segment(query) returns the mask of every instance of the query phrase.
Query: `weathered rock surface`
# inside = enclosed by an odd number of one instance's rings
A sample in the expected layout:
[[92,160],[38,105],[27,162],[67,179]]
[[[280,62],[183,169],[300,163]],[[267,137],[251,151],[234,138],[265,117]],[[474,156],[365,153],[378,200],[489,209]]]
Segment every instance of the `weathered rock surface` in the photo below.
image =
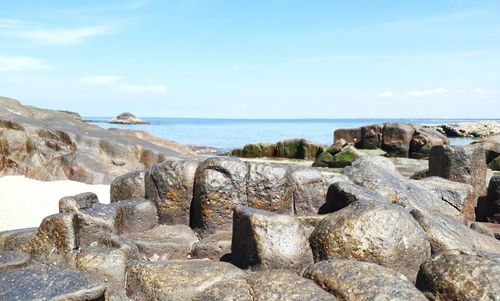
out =
[[327,146],[302,139],[289,139],[291,140],[286,140],[275,143],[267,143],[247,144],[241,149],[236,149],[231,152],[232,155],[246,158],[269,157],[275,157],[295,159],[300,159],[313,160],[321,153],[328,148]]
[[431,253],[431,248],[425,233],[406,211],[401,207],[386,202],[358,201],[341,210],[326,216],[315,229],[309,239],[314,256],[316,262],[329,259],[341,258],[372,262],[398,271],[412,281],[415,280],[420,264],[429,258]]
[[125,174],[114,179],[113,180],[110,185],[110,201],[114,202],[122,200],[141,199],[145,198],[145,171],[136,171],[129,173]]
[[391,157],[402,157],[407,158],[410,154],[410,144],[412,140],[413,136],[415,132],[415,126],[409,124],[399,123],[386,123],[383,128],[381,148],[387,152]]
[[0,232],[0,250],[21,250],[25,245],[29,244],[36,234],[38,228],[27,228],[23,229],[11,230]]
[[148,257],[157,256],[163,259],[186,259],[194,243],[200,241],[191,228],[185,225],[179,225],[159,225],[159,226],[143,232],[137,232],[126,234],[125,237],[129,239],[138,246],[139,250]]
[[253,295],[253,289],[244,278],[237,278],[218,282],[211,286],[195,297],[192,301],[222,301],[226,300],[251,301],[257,301]]
[[428,160],[417,159],[407,158],[392,157],[391,160],[394,165],[400,174],[407,178],[417,179],[422,178],[427,176],[428,167],[429,165]]
[[193,245],[190,254],[192,258],[196,258],[201,259],[207,258],[211,260],[216,260],[227,261],[223,259],[230,260],[232,233],[228,231],[214,234],[206,237]]
[[390,269],[375,264],[351,260],[340,260],[338,259],[319,262],[309,267],[304,273],[304,277],[309,278],[324,289],[342,300],[351,300],[355,301],[362,300],[419,300],[424,301],[428,299],[403,275]]
[[231,254],[232,263],[241,268],[264,269],[288,269],[300,272],[304,267],[312,262],[312,255],[307,236],[298,219],[293,216],[281,215],[262,210],[246,207],[239,206],[234,209]]
[[464,224],[449,218],[424,214],[415,209],[410,212],[415,219],[426,233],[431,244],[432,252],[434,255],[451,250],[459,250],[469,254],[478,252],[483,253],[500,253],[500,241],[490,237],[480,234],[469,228]]
[[294,273],[283,270],[265,270],[250,275],[246,278],[248,283],[252,289],[254,300],[262,301],[267,300],[273,301],[284,300],[294,301],[311,300],[337,300],[334,296],[323,290],[311,280],[303,278]]
[[434,126],[432,127],[449,137],[485,137],[500,134],[500,123],[495,121],[481,121],[477,122],[468,122]]
[[128,112],[123,112],[125,113],[122,113],[117,116],[109,121],[109,123],[116,124],[149,124],[149,122],[147,122],[138,118],[134,115]]
[[486,195],[486,173],[487,169],[484,149],[478,145],[454,146],[442,145],[444,146],[436,146],[432,148],[429,160],[429,175],[441,177],[452,181],[470,184],[475,189],[476,199],[480,196]]
[[97,300],[104,300],[105,286],[94,277],[86,273],[74,270],[48,266],[30,266],[30,267],[0,271],[0,300],[72,300],[76,301]]
[[424,159],[429,157],[432,147],[438,145],[446,145],[450,143],[447,137],[435,129],[423,126],[425,127],[416,127],[412,139],[410,143],[410,157],[417,159]]
[[422,291],[432,300],[498,300],[500,296],[500,279],[498,276],[500,273],[500,257],[496,256],[478,256],[462,254],[458,252],[448,252],[440,255],[426,262],[422,265],[418,276],[416,285]]
[[486,219],[491,222],[500,224],[500,175],[492,177],[490,181],[488,186],[487,199],[487,207],[488,209]]
[[174,142],[160,139],[144,132],[120,130],[107,130],[91,124],[86,123],[68,113],[25,106],[14,100],[6,98],[0,98],[0,175],[17,174],[40,180],[64,180],[68,179],[93,184],[108,184],[117,176],[136,170],[141,170],[170,158],[180,158],[194,155],[190,148],[178,144]]
[[367,155],[367,153],[359,150],[354,147],[354,146],[347,144],[343,146],[334,144],[329,148],[318,156],[314,162],[312,166],[317,167],[342,168],[351,165],[354,160],[359,157]]
[[95,193],[89,192],[78,194],[77,195],[64,197],[59,200],[59,212],[63,213],[64,212],[78,212],[79,210],[91,208],[99,203],[98,197]]
[[190,210],[193,197],[195,175],[199,162],[194,160],[180,160],[178,161],[168,161],[153,166],[146,171],[145,180],[146,198],[154,202],[158,209],[160,223],[165,224],[182,224],[189,225]]
[[26,253],[18,251],[0,251],[0,271],[10,269],[23,267],[29,264],[30,260],[30,255]]
[[139,262],[130,266],[127,275],[127,295],[134,300],[190,300],[202,292],[207,288],[220,282],[231,279],[244,277],[245,272],[228,263],[205,260],[170,260],[166,261],[161,260],[154,262]]
[[[495,233],[489,226],[488,228],[488,223],[477,222],[473,222],[469,225],[470,229],[471,229],[481,234],[494,238],[496,238]],[[494,225],[496,224],[492,224],[490,225]]]
[[356,184],[350,181],[341,181],[333,184],[329,187],[325,203],[318,213],[323,214],[335,212],[341,209],[346,207],[351,204],[358,201],[374,201],[387,202],[389,201],[376,191],[370,190]]
[[102,281],[108,284],[113,285],[125,291],[125,276],[128,258],[124,252],[118,249],[114,249],[96,246],[83,249],[80,253],[77,254],[75,261],[75,265],[77,269],[98,277]]

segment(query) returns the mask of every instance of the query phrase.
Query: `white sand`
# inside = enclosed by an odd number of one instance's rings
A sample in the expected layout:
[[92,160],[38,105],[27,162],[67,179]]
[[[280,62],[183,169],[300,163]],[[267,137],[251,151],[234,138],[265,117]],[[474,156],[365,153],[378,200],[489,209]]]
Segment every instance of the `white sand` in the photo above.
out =
[[58,202],[60,198],[85,192],[93,192],[97,194],[101,203],[109,203],[109,185],[90,185],[83,183],[72,181],[58,181],[46,182],[29,179],[22,176],[6,176],[0,178],[0,231],[38,226],[44,217],[58,212]]

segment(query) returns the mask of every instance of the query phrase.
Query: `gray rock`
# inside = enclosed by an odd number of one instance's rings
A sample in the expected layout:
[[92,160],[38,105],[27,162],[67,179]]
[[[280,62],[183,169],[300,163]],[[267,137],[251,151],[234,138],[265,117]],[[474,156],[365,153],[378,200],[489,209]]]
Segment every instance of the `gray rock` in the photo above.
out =
[[403,275],[390,269],[375,264],[351,260],[329,260],[317,263],[309,267],[304,273],[304,277],[310,279],[330,293],[342,300],[401,300],[416,300],[427,301],[426,297]]
[[110,201],[113,202],[124,200],[137,199],[141,199],[145,198],[145,172],[141,171],[137,171],[135,172],[128,173],[114,179],[111,183],[110,188]]
[[483,253],[500,253],[500,242],[494,239],[478,233],[469,228],[464,224],[448,218],[424,214],[417,210],[411,210],[411,214],[427,234],[432,248],[432,252],[434,255],[451,250],[459,250],[466,253],[474,253],[478,252]]
[[314,256],[316,262],[324,260],[337,258],[354,259],[378,264],[398,271],[412,281],[415,280],[420,264],[430,257],[431,249],[425,233],[406,211],[400,207],[386,202],[358,201],[341,210],[326,216],[313,232],[309,239]]
[[87,193],[76,194],[78,195],[64,197],[59,200],[59,212],[77,212],[82,209],[86,209],[90,208],[99,203],[98,197],[95,193],[91,192],[85,192]]
[[410,143],[415,131],[415,127],[409,124],[399,123],[386,123],[383,128],[382,137],[382,143],[381,148],[387,152],[389,156],[394,157],[399,157],[408,158],[410,153]]
[[255,208],[286,214],[293,214],[294,210],[293,201],[293,187],[288,175],[288,169],[285,167],[278,166],[262,163],[249,163],[249,169],[246,184],[247,202],[248,206]]
[[317,214],[325,203],[328,187],[332,184],[337,182],[348,181],[347,177],[339,173],[321,172],[315,169],[309,168],[302,168],[291,171],[290,176],[294,187],[293,191],[293,195],[295,214],[300,215],[308,215]]
[[487,196],[487,204],[488,212],[486,217],[487,221],[500,224],[500,175],[495,175],[497,176],[492,177],[489,182]]
[[307,236],[298,219],[292,216],[282,215],[252,208],[239,206],[234,209],[233,218],[233,230],[231,252],[232,262],[237,266],[244,268],[251,267],[254,269],[288,269],[297,271],[301,271],[306,265],[312,263],[312,257]]
[[438,177],[429,177],[418,181],[425,187],[438,195],[438,197],[459,211],[469,220],[475,220],[475,203],[476,199],[474,189],[471,185],[457,182],[455,182]]
[[194,160],[183,160],[179,161],[168,161],[153,166],[146,171],[145,180],[146,194],[146,198],[154,202],[158,209],[160,223],[165,224],[182,224],[189,225],[190,210],[193,197],[195,175],[199,162]]
[[328,192],[326,198],[326,202],[321,209],[319,213],[323,214],[335,212],[341,209],[346,207],[352,203],[359,201],[372,201],[389,202],[383,196],[375,191],[367,189],[361,186],[357,185],[350,181],[349,182],[337,182],[333,184],[329,187]]
[[125,276],[128,258],[125,253],[118,249],[113,249],[102,247],[90,247],[82,250],[76,255],[75,265],[77,269],[96,276],[108,285],[125,291],[125,284],[126,278]]
[[159,226],[143,232],[137,232],[124,235],[139,247],[140,252],[149,257],[156,255],[163,259],[186,259],[194,243],[200,241],[191,228],[185,225],[159,225]]
[[206,237],[193,245],[190,254],[191,257],[201,259],[207,258],[211,260],[221,260],[229,257],[231,252],[231,248],[232,232],[227,231],[211,235]]
[[32,266],[24,268],[0,271],[0,300],[72,300],[76,301],[97,300],[104,300],[105,286],[94,277],[86,273],[70,269],[66,269],[50,266]]
[[500,297],[500,264],[500,257],[496,256],[478,256],[462,254],[455,251],[442,254],[424,263],[421,267],[416,284],[418,288],[426,294],[429,299],[434,300],[498,300]]
[[115,234],[110,234],[112,235],[107,235],[101,238],[95,245],[107,248],[119,250],[125,254],[128,260],[135,260],[139,258],[139,250],[136,244],[127,238],[123,236]]
[[433,147],[430,154],[429,163],[429,170],[428,174],[431,176],[438,176],[453,181],[469,184],[475,188],[476,199],[480,196],[486,195],[486,161],[484,149],[478,145],[454,146],[443,145]]
[[434,126],[437,130],[445,134],[449,137],[485,137],[500,134],[500,123],[493,121],[481,121],[477,122],[467,122]]
[[251,274],[246,279],[248,284],[251,286],[253,294],[253,300],[261,301],[274,301],[283,300],[292,301],[315,300],[338,300],[333,296],[322,289],[311,280],[303,278],[292,272],[283,270],[267,270]]
[[231,279],[240,278],[245,275],[245,272],[228,263],[205,260],[172,260],[164,261],[160,260],[155,262],[139,262],[130,266],[127,273],[127,295],[134,300],[190,300],[202,292],[209,287],[223,281]]
[[128,112],[123,112],[125,113],[122,113],[117,116],[109,121],[109,123],[114,124],[149,124],[149,122],[147,122],[138,118],[134,115]]
[[[85,122],[67,113],[25,106],[14,100],[0,97],[0,159],[0,175],[13,174],[21,174],[31,178],[47,181],[54,180],[73,180],[93,184],[108,184],[117,176],[137,170],[142,170],[154,164],[173,158],[186,158],[194,155],[193,151],[188,147],[180,145],[174,142],[161,139],[142,131],[115,130],[105,129]],[[116,165],[112,162],[123,162],[127,164]]]
[[0,271],[10,269],[17,268],[21,268],[29,264],[30,260],[30,255],[24,252],[14,251],[0,251]]
[[472,222],[469,226],[471,229],[479,233],[496,239],[495,234],[489,227],[484,224],[486,223],[476,222]]
[[400,174],[407,178],[412,178],[412,179],[421,177],[426,176],[428,169],[428,160],[415,159],[409,158],[403,158],[393,157],[389,159],[393,162],[393,163]]

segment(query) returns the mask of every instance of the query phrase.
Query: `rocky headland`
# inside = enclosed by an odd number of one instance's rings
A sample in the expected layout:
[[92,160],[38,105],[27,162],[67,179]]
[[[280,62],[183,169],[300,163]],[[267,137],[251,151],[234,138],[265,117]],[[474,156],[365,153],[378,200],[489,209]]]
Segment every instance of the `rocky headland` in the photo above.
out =
[[486,137],[494,135],[500,135],[500,122],[496,121],[480,121],[478,122],[467,122],[451,124],[440,125],[436,126],[430,126],[440,132],[449,137]]
[[[59,200],[59,212],[46,217],[37,228],[0,232],[0,300],[250,300],[497,300],[500,292],[500,176],[493,176],[487,166],[498,157],[499,136],[488,137],[467,146],[449,145],[447,138],[435,129],[413,125],[389,123],[336,131],[333,146],[318,145],[301,139],[245,147],[233,154],[249,157],[265,154],[290,159],[322,160],[327,166],[334,161],[335,168],[316,168],[279,160],[274,163],[244,160],[229,156],[204,158],[195,157],[188,148],[152,137],[143,132],[106,131],[86,124],[71,114],[24,107],[12,100],[6,100],[7,108],[1,116],[2,124],[3,157],[36,165],[44,175],[60,175],[53,171],[66,165],[59,163],[47,171],[50,161],[37,162],[34,153],[65,156],[94,154],[85,163],[87,174],[96,174],[99,169],[90,163],[103,164],[100,168],[117,167],[106,177],[89,177],[94,180],[111,179],[110,204],[103,204],[93,192],[67,196]],[[105,138],[114,145],[99,146]],[[17,148],[10,147],[15,141],[22,141]],[[35,142],[25,142],[33,134]],[[136,149],[129,145],[139,143]]]

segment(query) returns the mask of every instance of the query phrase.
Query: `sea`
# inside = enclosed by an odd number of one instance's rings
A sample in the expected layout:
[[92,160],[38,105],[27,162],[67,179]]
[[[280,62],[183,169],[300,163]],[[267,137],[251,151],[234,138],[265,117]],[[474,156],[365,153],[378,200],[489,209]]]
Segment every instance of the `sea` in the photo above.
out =
[[[473,122],[482,121],[478,119],[216,119],[194,118],[140,118],[151,123],[147,125],[127,125],[109,124],[105,122],[113,117],[87,117],[87,120],[92,120],[94,124],[104,128],[114,128],[144,130],[156,136],[188,145],[214,147],[221,151],[228,151],[236,148],[240,148],[249,143],[270,142],[276,142],[287,139],[302,138],[328,145],[333,144],[333,133],[336,129],[345,128],[352,128],[372,124],[378,124],[386,122],[401,122],[428,125],[448,124],[462,122]],[[472,142],[473,138],[452,138],[450,144],[463,145]]]

